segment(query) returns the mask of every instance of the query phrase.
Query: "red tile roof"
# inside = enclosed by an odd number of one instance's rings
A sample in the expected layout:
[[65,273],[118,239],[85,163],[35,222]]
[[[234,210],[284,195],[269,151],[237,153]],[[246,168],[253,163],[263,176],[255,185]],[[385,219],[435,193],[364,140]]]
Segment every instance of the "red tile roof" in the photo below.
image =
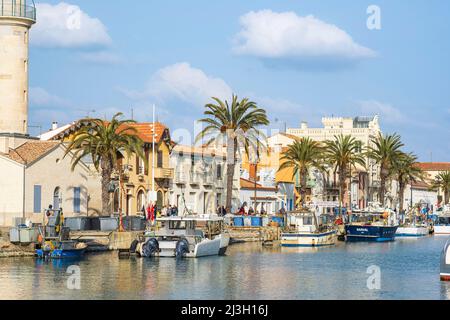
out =
[[[254,190],[255,188],[255,182],[242,178],[240,178],[240,181],[241,189],[249,189]],[[273,191],[277,191],[278,189],[279,188],[273,187],[265,187],[258,183],[256,183],[256,189],[258,190]]]
[[[152,135],[153,127],[153,123],[148,122],[150,123],[138,123],[130,124],[130,128],[131,126],[137,130],[137,134],[143,141],[148,143],[152,143],[153,140]],[[167,129],[167,128],[164,124],[157,122],[154,123],[156,137],[155,138],[155,142],[158,143],[160,142],[164,135],[164,133]]]
[[411,184],[412,188],[417,189],[430,189],[431,186],[425,182],[423,181],[418,181],[416,182],[412,182]]
[[421,162],[416,164],[421,170],[426,171],[445,171],[450,170],[450,162]]
[[54,141],[29,141],[14,149],[10,149],[9,153],[5,155],[7,157],[19,163],[24,164],[28,164],[35,161],[48,152],[60,144],[60,142]]
[[[127,125],[134,128],[137,130],[137,134],[144,142],[148,143],[152,143],[152,137],[153,123],[149,122],[143,122],[139,123],[132,123]],[[51,133],[47,133],[50,138],[47,139],[57,140],[61,139],[65,137],[78,130],[89,122],[89,120],[82,119],[72,124],[62,131],[55,130],[55,133],[52,137]],[[165,125],[159,122],[155,122],[155,129],[156,137],[155,142],[159,143],[164,136],[164,132],[169,129]],[[108,124],[108,120],[103,123]]]

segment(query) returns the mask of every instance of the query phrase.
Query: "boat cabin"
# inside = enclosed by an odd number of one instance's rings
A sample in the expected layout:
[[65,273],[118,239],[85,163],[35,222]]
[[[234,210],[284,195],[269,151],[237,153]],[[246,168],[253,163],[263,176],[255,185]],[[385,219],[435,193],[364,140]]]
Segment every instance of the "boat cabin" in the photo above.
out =
[[161,237],[187,237],[191,236],[211,239],[213,237],[221,233],[223,229],[223,218],[216,216],[194,216],[172,217],[162,217],[157,219],[158,227],[155,233],[156,236]]

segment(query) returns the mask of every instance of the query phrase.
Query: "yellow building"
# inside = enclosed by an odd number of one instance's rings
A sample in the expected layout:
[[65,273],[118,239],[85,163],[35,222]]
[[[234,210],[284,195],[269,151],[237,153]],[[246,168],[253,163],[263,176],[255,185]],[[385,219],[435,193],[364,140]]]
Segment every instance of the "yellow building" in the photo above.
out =
[[[114,185],[111,189],[111,211],[115,213],[121,212],[127,215],[135,215],[141,213],[151,198],[150,191],[154,190],[156,194],[156,201],[158,208],[169,203],[169,187],[174,177],[174,169],[169,164],[172,145],[169,129],[162,123],[157,122],[155,123],[137,123],[129,124],[137,130],[137,134],[143,141],[143,152],[147,161],[140,158],[135,154],[128,156],[125,154],[118,158],[117,169],[113,177]],[[85,121],[79,121],[72,124],[59,128],[54,127],[52,131],[46,133],[41,136],[41,140],[52,140],[69,141],[75,132],[88,123]],[[89,201],[102,203],[101,202],[101,185],[95,197]],[[153,136],[153,129],[155,134],[155,157],[152,156]]]

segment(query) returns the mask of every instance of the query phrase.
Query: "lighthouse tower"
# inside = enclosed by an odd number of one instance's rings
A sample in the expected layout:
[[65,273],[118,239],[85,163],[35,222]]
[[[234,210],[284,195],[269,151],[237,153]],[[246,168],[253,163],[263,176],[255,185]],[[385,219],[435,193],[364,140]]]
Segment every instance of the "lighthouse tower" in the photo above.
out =
[[36,10],[33,0],[0,0],[0,136],[18,137],[27,135],[28,119],[28,55],[29,31],[31,27],[36,21]]

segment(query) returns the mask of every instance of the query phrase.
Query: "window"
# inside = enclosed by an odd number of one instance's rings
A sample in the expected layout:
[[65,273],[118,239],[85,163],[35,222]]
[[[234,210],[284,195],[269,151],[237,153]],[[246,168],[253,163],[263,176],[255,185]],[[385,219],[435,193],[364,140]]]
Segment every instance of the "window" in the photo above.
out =
[[145,212],[145,192],[142,190],[140,190],[137,195],[137,212]]
[[33,208],[33,212],[36,213],[40,213],[41,211],[41,185],[34,185],[34,195]]
[[77,187],[75,187],[74,190],[74,195],[73,202],[74,210],[73,208],[74,213],[81,213],[81,188]]
[[157,154],[157,166],[158,168],[162,168],[163,166],[163,153],[162,151],[158,151]]
[[53,202],[53,209],[58,210],[60,209],[61,199],[61,192],[59,187],[56,187],[54,191]]
[[218,180],[222,180],[222,166],[221,164],[217,164],[216,170],[217,172],[217,178]]

